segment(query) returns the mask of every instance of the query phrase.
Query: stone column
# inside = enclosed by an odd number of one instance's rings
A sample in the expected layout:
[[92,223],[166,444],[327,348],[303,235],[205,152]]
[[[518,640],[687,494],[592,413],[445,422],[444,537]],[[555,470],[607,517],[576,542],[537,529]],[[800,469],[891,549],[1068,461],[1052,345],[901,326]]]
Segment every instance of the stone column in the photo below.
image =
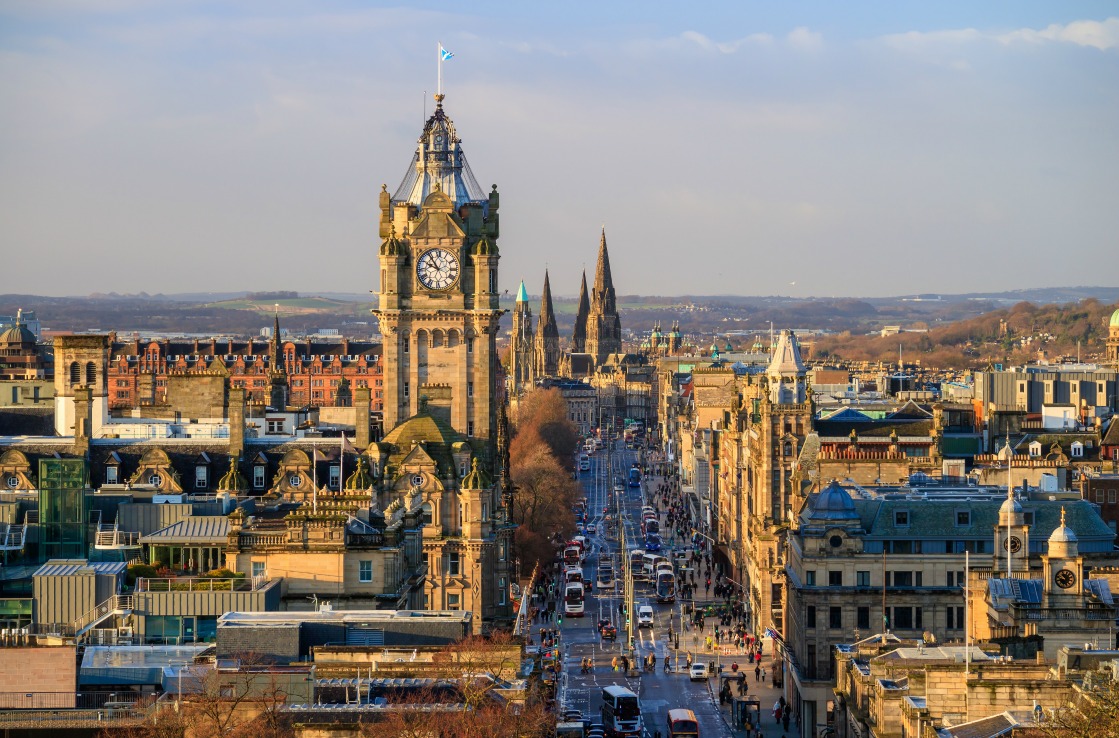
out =
[[370,443],[370,411],[371,391],[369,387],[357,387],[354,391],[355,445],[359,453],[365,452]]
[[80,455],[88,453],[90,445],[90,436],[92,429],[92,389],[88,387],[79,387],[74,390],[74,453]]
[[227,413],[229,426],[229,453],[235,460],[243,455],[244,447],[245,419],[245,390],[241,388],[230,388],[228,395],[228,409]]

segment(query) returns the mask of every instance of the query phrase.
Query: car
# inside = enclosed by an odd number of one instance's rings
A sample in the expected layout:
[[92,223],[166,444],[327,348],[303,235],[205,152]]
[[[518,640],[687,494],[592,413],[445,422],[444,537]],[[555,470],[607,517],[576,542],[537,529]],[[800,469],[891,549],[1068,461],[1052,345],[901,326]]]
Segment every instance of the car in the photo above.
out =
[[589,534],[593,534],[597,533],[597,527],[595,523],[591,523],[586,526],[586,532]]
[[706,680],[708,675],[708,668],[706,663],[700,662],[694,662],[689,670],[689,678],[693,681],[699,681]]
[[637,623],[638,627],[653,627],[653,610],[651,606],[643,605],[638,608],[638,619]]
[[601,628],[601,638],[604,640],[617,640],[617,628],[612,624],[609,623]]
[[598,621],[596,626],[600,632],[606,625],[612,624],[610,619],[604,618]]

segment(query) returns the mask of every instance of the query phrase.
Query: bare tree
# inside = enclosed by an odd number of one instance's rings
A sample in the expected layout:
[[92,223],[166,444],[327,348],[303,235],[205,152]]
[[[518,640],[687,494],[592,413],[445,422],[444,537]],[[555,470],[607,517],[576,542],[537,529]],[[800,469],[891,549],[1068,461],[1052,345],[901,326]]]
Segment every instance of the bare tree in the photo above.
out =
[[1104,671],[1092,672],[1090,677],[1077,687],[1077,693],[1070,705],[1051,712],[1043,712],[1040,727],[1041,732],[1053,738],[1119,738],[1119,684]]

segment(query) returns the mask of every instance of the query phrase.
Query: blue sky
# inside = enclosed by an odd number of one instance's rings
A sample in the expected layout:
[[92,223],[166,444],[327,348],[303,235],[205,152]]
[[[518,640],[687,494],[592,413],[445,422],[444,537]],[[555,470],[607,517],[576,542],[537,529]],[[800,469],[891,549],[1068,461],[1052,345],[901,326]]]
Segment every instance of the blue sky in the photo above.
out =
[[1119,13],[1114,3],[1041,2],[931,3],[507,3],[211,2],[123,0],[8,0],[0,7],[0,238],[21,282],[3,291],[48,294],[282,289],[359,292],[375,288],[376,192],[402,180],[434,90],[437,41],[456,54],[444,67],[446,102],[478,181],[502,192],[501,286],[512,291],[522,277],[536,293],[546,264],[556,293],[575,294],[581,267],[593,268],[599,229],[606,224],[618,292],[648,294],[879,295],[1118,283]]

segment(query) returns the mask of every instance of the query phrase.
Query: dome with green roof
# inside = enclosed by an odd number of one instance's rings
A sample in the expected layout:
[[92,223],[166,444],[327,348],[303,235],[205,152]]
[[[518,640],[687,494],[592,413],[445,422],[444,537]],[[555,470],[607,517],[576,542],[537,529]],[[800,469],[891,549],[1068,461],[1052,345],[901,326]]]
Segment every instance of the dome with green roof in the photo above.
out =
[[420,412],[396,426],[383,439],[382,444],[389,444],[391,448],[389,463],[395,465],[405,458],[416,445],[422,444],[424,449],[440,467],[441,473],[454,468],[453,460],[451,454],[457,444],[467,442],[466,437],[459,433],[445,420],[432,415],[426,408],[426,403],[422,403]]
[[1119,328],[1119,308],[1111,316],[1109,325],[1113,328]]

